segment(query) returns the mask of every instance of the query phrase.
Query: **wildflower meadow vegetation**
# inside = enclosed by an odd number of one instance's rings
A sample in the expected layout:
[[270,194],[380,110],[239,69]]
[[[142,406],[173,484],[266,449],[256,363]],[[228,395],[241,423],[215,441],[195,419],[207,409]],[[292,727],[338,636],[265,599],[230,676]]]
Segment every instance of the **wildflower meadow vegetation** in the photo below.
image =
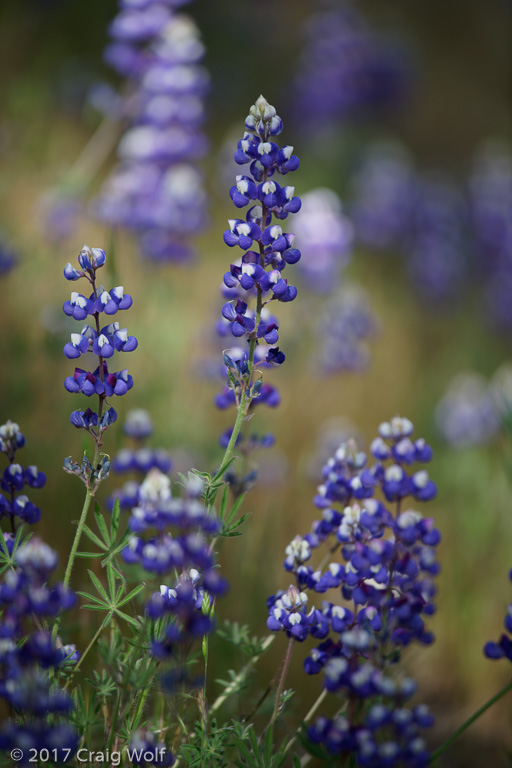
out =
[[0,216],[0,315],[3,321],[0,432],[0,755],[1,765],[243,767],[448,768],[510,765],[512,698],[512,358],[512,154],[506,54],[512,15],[507,3],[429,3],[430,13],[395,0],[386,8],[343,0],[276,0],[250,6],[242,0],[94,0],[81,7],[63,0],[31,0],[23,6],[6,0],[0,9],[5,113],[0,122],[4,202]]

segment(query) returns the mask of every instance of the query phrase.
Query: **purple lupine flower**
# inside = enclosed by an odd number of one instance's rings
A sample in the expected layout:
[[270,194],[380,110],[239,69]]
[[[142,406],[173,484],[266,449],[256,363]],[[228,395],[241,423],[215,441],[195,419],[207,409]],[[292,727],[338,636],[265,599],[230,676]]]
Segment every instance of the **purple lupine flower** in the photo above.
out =
[[[484,653],[487,658],[494,660],[505,658],[512,662],[512,603],[509,603],[504,621],[504,625],[506,632],[502,634],[497,642],[491,641],[487,642],[484,647]],[[509,578],[512,582],[512,571],[509,572]]]
[[130,509],[137,506],[140,483],[151,469],[157,469],[166,475],[170,470],[172,463],[167,451],[162,448],[153,449],[146,446],[146,440],[152,434],[153,426],[149,412],[143,409],[133,409],[127,413],[123,428],[124,433],[131,438],[132,445],[122,448],[112,459],[112,470],[118,474],[132,474],[132,478],[127,480],[121,488],[113,492],[108,501],[108,506],[112,509],[116,499],[119,499],[121,509]]
[[384,143],[380,143],[371,147],[356,174],[353,184],[353,200],[351,210],[351,217],[355,227],[356,238],[364,244],[379,250],[388,250],[403,246],[409,233],[416,199],[416,178],[410,157],[404,148],[399,145]]
[[[424,620],[435,611],[433,579],[440,569],[434,551],[441,538],[433,522],[408,504],[430,500],[436,493],[436,487],[424,469],[415,470],[412,465],[431,461],[432,451],[423,438],[413,438],[414,425],[406,418],[395,417],[379,426],[379,434],[371,444],[372,464],[352,439],[342,444],[323,468],[324,482],[319,487],[314,503],[323,513],[306,536],[297,536],[286,549],[284,568],[297,581],[285,592],[281,590],[267,600],[269,630],[282,631],[290,638],[301,643],[309,636],[320,641],[303,663],[307,674],[323,674],[323,685],[328,692],[340,693],[365,706],[349,708],[347,716],[331,721],[321,717],[307,732],[310,739],[323,744],[331,754],[356,754],[363,765],[366,755],[370,765],[427,766],[429,755],[418,729],[431,726],[433,720],[425,707],[407,709],[404,705],[416,690],[414,680],[397,676],[394,668],[403,648],[413,641],[429,645],[434,639]],[[314,551],[324,543],[332,559],[326,570],[315,570],[311,563]],[[324,596],[320,609],[311,604],[314,592]],[[384,731],[388,740],[382,741]]]
[[411,231],[406,251],[406,263],[413,286],[421,297],[432,302],[452,302],[461,292],[467,277],[467,264],[464,256],[468,245],[464,242],[465,218],[465,205],[461,194],[454,184],[441,176],[432,176],[418,181],[416,202],[411,224]]
[[79,735],[66,719],[74,706],[71,696],[57,687],[50,679],[49,670],[78,659],[78,655],[74,646],[59,646],[42,626],[62,611],[70,609],[76,602],[75,595],[62,584],[51,585],[48,580],[57,563],[57,554],[40,539],[34,537],[18,548],[14,555],[15,569],[6,570],[0,583],[0,602],[2,606],[2,641],[0,649],[0,695],[17,715],[5,721],[0,729],[0,749],[11,749],[22,744],[27,748],[56,750],[59,755],[73,754],[79,746]]
[[145,729],[140,728],[131,735],[130,745],[128,750],[134,765],[141,766],[172,766],[175,761],[173,754],[167,750],[164,743],[157,741],[157,736]]
[[179,645],[190,642],[190,637],[206,635],[214,629],[209,610],[205,610],[206,601],[211,606],[212,596],[221,596],[229,586],[216,567],[210,539],[219,533],[219,521],[206,507],[202,498],[204,487],[199,475],[190,474],[184,483],[182,497],[173,497],[169,478],[157,469],[151,469],[138,491],[137,506],[132,509],[129,526],[133,534],[122,555],[126,564],[138,564],[154,575],[179,574],[178,584],[174,588],[161,587],[160,593],[153,596],[146,606],[147,614],[153,618],[172,615],[173,622],[158,629],[152,640],[152,651],[158,658],[168,658],[174,655]]
[[[129,0],[120,0],[120,10],[109,28],[112,40],[106,51],[107,62],[129,82],[123,109],[128,126],[118,146],[118,164],[104,183],[96,208],[100,217],[114,225],[124,226],[135,232],[143,254],[158,261],[179,261],[189,258],[191,254],[189,242],[191,236],[203,228],[206,220],[206,195],[197,162],[207,150],[206,140],[201,128],[204,117],[203,98],[208,87],[208,75],[200,65],[204,50],[196,27],[191,18],[175,12],[186,0],[167,1],[151,0],[135,7]],[[116,100],[116,111],[121,108]]]
[[302,209],[295,226],[297,236],[300,240],[305,256],[300,260],[299,269],[309,290],[321,293],[331,293],[339,283],[341,275],[351,257],[354,233],[352,224],[343,212],[341,200],[331,189],[318,188],[311,191],[302,196]]
[[70,393],[81,393],[88,397],[98,396],[99,407],[96,413],[89,408],[85,411],[74,411],[69,420],[75,427],[86,429],[101,446],[103,433],[118,418],[115,409],[107,406],[110,397],[125,395],[133,387],[133,380],[126,369],[115,372],[109,371],[107,362],[116,352],[123,353],[135,350],[138,344],[137,339],[131,335],[116,321],[101,327],[102,313],[110,317],[130,308],[132,304],[131,296],[125,293],[122,286],[115,287],[109,291],[97,283],[97,271],[104,266],[106,259],[105,251],[84,245],[78,257],[79,269],[68,263],[63,271],[66,279],[73,282],[85,278],[92,286],[92,294],[87,297],[75,291],[71,293],[71,299],[63,304],[64,313],[78,320],[91,319],[92,325],[83,325],[80,333],[71,333],[71,341],[65,345],[64,352],[68,359],[76,359],[90,352],[98,359],[99,365],[92,371],[76,367],[73,375],[66,378],[65,387]]
[[348,284],[329,300],[320,318],[318,335],[320,340],[317,361],[321,370],[328,374],[346,371],[358,372],[364,370],[369,362],[368,340],[376,335],[378,328],[378,321],[371,309],[368,296],[364,290],[354,284]]
[[254,361],[270,367],[281,366],[286,357],[277,345],[279,338],[279,321],[268,309],[271,302],[289,303],[296,298],[297,290],[287,279],[285,269],[299,261],[301,253],[294,245],[294,235],[284,232],[280,223],[301,208],[301,202],[292,186],[278,184],[277,179],[299,168],[299,160],[289,145],[280,148],[272,139],[281,133],[283,125],[273,106],[261,95],[252,107],[245,121],[246,131],[234,155],[237,165],[249,165],[247,173],[239,175],[230,190],[230,196],[238,210],[250,205],[244,218],[229,219],[229,229],[224,232],[224,242],[231,248],[240,247],[244,252],[241,258],[234,261],[224,276],[224,296],[229,300],[222,306],[222,318],[216,327],[220,336],[231,335],[248,345],[248,349],[232,358],[227,352],[224,356],[228,386],[216,398],[217,407],[225,408],[238,403],[243,388],[248,396],[248,407],[258,402],[274,408],[279,402],[279,395],[275,387],[259,381],[252,383]]
[[344,2],[340,8],[315,13],[307,20],[304,32],[305,38],[295,80],[296,101],[302,120],[306,124],[329,126],[341,120],[360,116],[369,111],[389,107],[402,99],[408,89],[411,69],[409,60],[400,44],[371,29],[354,5]]
[[466,372],[459,374],[452,379],[436,408],[435,417],[438,429],[446,442],[453,446],[476,445],[484,443],[492,439],[498,432],[500,425],[500,419],[493,393],[485,379],[478,374]]
[[8,520],[13,534],[21,523],[36,523],[40,519],[41,513],[40,508],[34,505],[23,491],[26,486],[35,489],[43,487],[46,482],[46,475],[33,465],[22,467],[16,460],[16,452],[25,445],[25,438],[17,424],[8,420],[4,425],[0,426],[0,451],[7,456],[9,463],[1,476],[0,487],[4,494],[0,493],[0,519],[4,517]]
[[484,307],[491,324],[502,330],[509,331],[512,326],[512,315],[510,297],[512,286],[512,223],[510,213],[512,205],[512,153],[510,146],[496,143],[486,145],[476,157],[470,181],[470,196],[472,220],[477,242],[477,253],[480,269],[484,283]]

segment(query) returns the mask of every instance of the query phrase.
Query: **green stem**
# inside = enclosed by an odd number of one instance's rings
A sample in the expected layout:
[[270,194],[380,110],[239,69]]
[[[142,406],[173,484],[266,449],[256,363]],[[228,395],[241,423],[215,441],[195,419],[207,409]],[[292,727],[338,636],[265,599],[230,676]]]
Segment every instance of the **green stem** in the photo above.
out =
[[87,647],[77,663],[74,668],[63,689],[66,690],[79,668],[91,649],[101,633],[104,628],[104,623],[102,623],[89,643]]
[[[245,415],[247,396],[245,390],[241,396],[240,403],[238,409],[237,416],[231,437],[227,446],[222,460],[220,464],[221,469],[222,469],[231,456],[243,422]],[[220,479],[219,471],[213,479],[212,483]]]
[[213,715],[229,697],[231,694],[237,691],[240,684],[243,681],[250,670],[255,664],[275,639],[276,635],[269,635],[265,640],[261,646],[262,650],[261,654],[252,657],[240,672],[217,698],[210,708],[210,715]]
[[282,671],[278,686],[273,714],[265,731],[273,725],[278,716],[280,707],[280,703],[288,670],[295,641],[292,636],[289,641],[287,650],[283,665]]
[[510,690],[512,689],[512,680],[483,705],[461,725],[447,741],[432,754],[429,763],[434,763],[455,740],[486,711],[492,706]]
[[[68,588],[70,583],[72,570],[83,531],[92,499],[94,495],[95,491],[88,488],[86,494],[81,514],[70,553],[63,582],[64,589]],[[52,633],[52,640],[55,641],[57,637],[60,624],[61,613],[56,618]],[[100,447],[96,445],[93,459],[92,466],[96,467],[99,461]]]

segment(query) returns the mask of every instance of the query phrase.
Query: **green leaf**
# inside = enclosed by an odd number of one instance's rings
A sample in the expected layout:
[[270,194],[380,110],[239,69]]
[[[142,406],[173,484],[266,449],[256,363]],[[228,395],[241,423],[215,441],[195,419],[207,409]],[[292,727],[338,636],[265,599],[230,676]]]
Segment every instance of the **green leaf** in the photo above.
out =
[[92,570],[88,569],[88,572],[91,580],[99,593],[105,600],[108,604],[109,600],[107,593],[99,580]]
[[221,479],[237,458],[238,457],[234,456],[230,458],[221,466],[212,480],[212,484]]
[[111,525],[111,541],[115,542],[117,537],[120,519],[120,502],[119,498],[115,498],[114,505],[112,510]]
[[225,522],[228,523],[235,517],[243,502],[245,498],[246,494],[241,494],[235,502]]
[[93,601],[94,602],[100,605],[105,606],[108,610],[111,606],[106,602],[96,596],[83,592],[79,591],[78,590],[77,594],[87,600]]
[[101,513],[99,504],[95,501],[94,508],[94,513],[98,527],[105,542],[109,547],[112,542],[103,514]]
[[84,552],[77,552],[76,555],[77,557],[96,558],[98,557],[98,553]]
[[226,514],[227,509],[227,505],[229,493],[229,485],[226,484],[223,493],[220,508],[219,517],[222,522]]
[[115,602],[116,595],[115,594],[115,575],[110,561],[107,565],[107,575],[111,600],[113,602]]
[[115,612],[115,613],[126,621],[133,626],[138,629],[140,625],[140,621],[137,619],[121,611],[119,611],[116,607]]
[[145,588],[145,584],[143,583],[136,587],[127,595],[119,602],[117,603],[117,607],[120,607],[131,601],[135,597]]
[[[100,549],[107,552],[107,548],[105,545],[93,531],[85,523],[83,529],[84,534]],[[96,556],[100,555],[96,552]]]
[[269,726],[266,736],[265,741],[265,745],[264,758],[266,763],[269,764],[271,760],[272,756],[273,746],[273,728]]

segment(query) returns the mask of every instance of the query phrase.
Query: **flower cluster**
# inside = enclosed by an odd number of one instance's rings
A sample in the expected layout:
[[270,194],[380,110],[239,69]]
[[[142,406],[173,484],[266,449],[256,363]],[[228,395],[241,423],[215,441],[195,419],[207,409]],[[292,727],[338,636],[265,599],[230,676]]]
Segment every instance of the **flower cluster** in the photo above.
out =
[[97,271],[105,265],[106,257],[104,250],[84,245],[78,257],[79,269],[68,263],[64,270],[64,275],[70,282],[85,278],[93,288],[89,297],[73,291],[70,299],[63,304],[65,314],[81,322],[92,317],[92,326],[85,323],[80,333],[72,333],[70,342],[65,345],[64,352],[69,359],[76,359],[89,352],[98,358],[96,368],[92,371],[76,367],[73,375],[66,378],[65,387],[70,393],[81,393],[88,397],[98,395],[99,404],[97,412],[90,409],[73,411],[70,418],[72,424],[77,428],[84,428],[93,436],[97,444],[101,446],[103,434],[118,417],[114,407],[107,407],[109,398],[126,394],[133,387],[133,380],[126,369],[110,373],[107,362],[116,352],[129,352],[137,348],[138,342],[134,336],[129,336],[126,329],[122,329],[116,320],[101,328],[102,316],[106,315],[109,319],[120,311],[128,309],[132,306],[132,299],[120,285],[108,291],[101,285],[97,285]]
[[199,63],[205,53],[197,29],[192,19],[175,11],[188,0],[146,0],[139,2],[120,0],[120,10],[110,26],[112,41],[106,51],[107,62],[127,80],[127,94],[119,108],[129,124],[118,146],[118,164],[104,183],[97,206],[100,217],[113,224],[127,227],[136,232],[142,253],[158,261],[187,259],[191,253],[188,241],[205,223],[206,196],[201,175],[195,164],[206,151],[206,140],[201,130],[204,117],[203,98],[208,86],[208,76]]
[[[504,626],[506,630],[507,634],[503,633],[497,642],[491,641],[487,642],[484,647],[484,653],[489,659],[496,660],[502,658],[506,658],[512,662],[512,603],[509,603],[504,621]],[[512,582],[512,569],[509,574],[509,578]]]
[[1,477],[0,486],[5,495],[0,494],[0,518],[5,517],[9,521],[11,528],[11,534],[4,534],[7,547],[11,550],[15,531],[20,522],[35,523],[40,519],[41,511],[29,498],[23,491],[26,486],[36,489],[44,486],[46,482],[46,475],[33,465],[23,468],[16,460],[16,452],[25,445],[25,438],[17,424],[9,420],[0,427],[0,451],[7,456],[9,463]]
[[408,89],[410,66],[400,45],[369,27],[366,21],[353,4],[343,2],[340,8],[322,11],[311,16],[307,21],[304,31],[304,42],[295,80],[295,93],[302,122],[314,124],[331,125],[337,121],[360,116],[371,110],[388,107],[401,100]]
[[[322,518],[314,522],[310,533],[295,538],[286,550],[284,569],[296,579],[286,592],[281,591],[269,598],[268,628],[272,631],[283,631],[292,639],[302,642],[309,636],[321,641],[310,653],[304,663],[306,674],[324,673],[324,686],[328,692],[340,694],[361,707],[349,707],[350,716],[332,721],[322,719],[309,731],[310,739],[322,742],[332,754],[355,751],[362,766],[382,765],[378,762],[383,732],[389,740],[386,765],[426,766],[427,755],[424,743],[418,740],[418,727],[430,724],[430,717],[402,707],[414,692],[415,684],[407,679],[400,681],[387,672],[389,665],[397,662],[402,648],[414,641],[428,645],[434,638],[426,627],[424,618],[435,611],[433,578],[439,571],[434,549],[441,538],[432,521],[410,506],[410,502],[429,501],[436,493],[436,486],[424,469],[410,471],[413,464],[429,462],[433,452],[424,439],[413,439],[413,425],[408,419],[396,417],[380,425],[378,437],[372,442],[370,450],[375,462],[368,466],[366,455],[350,440],[340,446],[323,470],[324,480],[315,497],[315,505],[322,510]],[[316,570],[309,564],[313,551],[323,544],[329,551],[320,568]],[[334,590],[333,598],[322,601],[320,608],[308,607],[308,592],[323,594]],[[342,558],[333,562],[337,550]],[[384,501],[376,497],[379,489]]]
[[347,284],[329,300],[319,320],[318,327],[319,348],[317,359],[321,370],[328,374],[347,371],[359,372],[367,367],[370,356],[367,343],[376,333],[378,328],[378,321],[370,306],[368,294],[361,288],[353,284]]
[[75,603],[75,595],[62,584],[50,585],[49,578],[57,563],[57,554],[42,541],[34,537],[17,549],[14,554],[15,569],[7,570],[0,585],[0,606],[2,613],[0,660],[0,695],[12,710],[23,715],[5,721],[0,730],[0,749],[7,750],[23,745],[27,761],[30,749],[46,749],[64,759],[76,751],[80,736],[65,720],[73,708],[72,698],[51,682],[49,670],[77,661],[78,655],[74,646],[64,646],[54,643],[49,632],[42,628],[46,620],[55,618],[61,611],[70,609]]
[[127,413],[123,428],[125,435],[131,439],[132,446],[123,448],[112,458],[112,468],[115,473],[124,475],[131,474],[133,478],[126,481],[121,489],[114,491],[109,500],[109,505],[112,509],[115,500],[119,499],[121,509],[130,509],[138,505],[138,490],[145,475],[152,469],[157,469],[166,474],[171,470],[171,460],[167,451],[163,448],[151,449],[144,444],[153,431],[153,426],[149,412],[143,409],[133,409]]
[[354,223],[357,240],[377,250],[389,250],[397,248],[403,248],[408,237],[410,222],[413,214],[416,195],[416,173],[411,159],[407,151],[401,145],[387,142],[373,144],[367,151],[353,180],[351,217]]
[[489,386],[484,377],[476,373],[464,372],[456,375],[450,382],[445,392],[437,405],[435,414],[437,427],[444,440],[451,445],[457,447],[481,444],[490,440],[498,432],[500,425],[500,418],[497,409],[492,386]]
[[[286,358],[277,345],[279,338],[279,320],[269,312],[268,305],[272,302],[292,302],[298,291],[283,275],[287,266],[298,263],[302,253],[294,246],[294,235],[283,232],[281,225],[273,222],[273,218],[281,221],[300,209],[301,203],[292,185],[281,186],[275,179],[278,175],[285,176],[299,167],[299,161],[291,146],[279,147],[272,139],[281,133],[283,125],[273,106],[261,95],[252,107],[245,122],[246,132],[238,144],[234,160],[240,165],[249,165],[248,174],[237,176],[236,183],[230,188],[230,196],[235,206],[240,209],[250,205],[244,219],[237,218],[229,221],[229,229],[224,234],[224,241],[230,247],[239,246],[244,252],[224,276],[224,297],[230,300],[222,307],[222,319],[216,327],[220,336],[230,335],[247,342],[248,348],[240,355],[224,355],[228,385],[217,399],[217,405],[223,408],[235,403],[239,404],[243,395],[248,409],[255,400],[273,407],[279,403],[278,391],[272,386],[258,381],[252,384],[252,375],[255,362],[268,366],[280,366]],[[255,298],[255,308],[249,307]]]
[[297,236],[300,240],[304,255],[299,264],[299,270],[308,289],[322,294],[332,293],[333,287],[338,285],[343,271],[351,259],[354,233],[352,224],[344,213],[340,198],[332,190],[325,188],[311,190],[302,197],[302,208],[295,227]]
[[464,234],[465,213],[462,193],[455,184],[444,178],[435,177],[419,179],[417,189],[417,196],[408,245],[407,264],[412,283],[419,295],[433,303],[452,301],[461,292],[468,274],[468,267],[465,257],[467,250]]
[[[133,534],[127,547],[123,552],[123,559],[128,564],[138,564],[151,573],[162,575],[170,573],[181,574],[178,585],[170,590],[166,589],[153,597],[147,606],[147,611],[152,618],[166,616],[171,618],[163,634],[154,638],[153,651],[160,656],[171,656],[176,645],[185,641],[187,632],[192,631],[198,621],[203,630],[198,634],[207,634],[212,624],[197,616],[197,603],[204,590],[210,595],[221,595],[227,590],[227,584],[216,568],[210,539],[218,533],[219,527],[217,519],[209,513],[201,500],[204,485],[198,476],[190,475],[184,486],[182,497],[172,497],[170,479],[157,469],[152,469],[139,489],[137,506],[133,509],[129,522],[129,527]],[[142,537],[147,531],[155,533],[148,538]]]
[[469,183],[470,195],[470,213],[478,248],[477,252],[481,275],[484,281],[484,299],[486,312],[494,326],[509,332],[512,325],[512,314],[510,302],[512,287],[512,223],[510,213],[512,202],[512,151],[510,146],[498,144],[485,145],[476,156]]

